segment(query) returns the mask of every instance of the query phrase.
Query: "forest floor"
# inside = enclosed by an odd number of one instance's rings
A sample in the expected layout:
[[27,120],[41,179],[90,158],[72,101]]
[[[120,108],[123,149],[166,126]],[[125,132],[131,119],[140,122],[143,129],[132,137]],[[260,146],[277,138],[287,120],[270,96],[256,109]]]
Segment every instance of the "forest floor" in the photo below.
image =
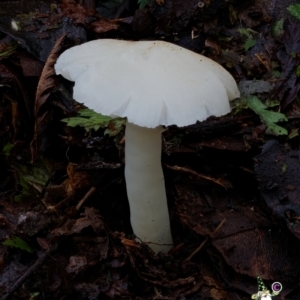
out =
[[[52,1],[0,1],[0,271],[0,299],[191,299],[249,299],[259,291],[257,276],[261,277],[267,289],[276,299],[300,300],[300,152],[299,148],[300,102],[300,6],[297,1],[267,0],[224,1],[220,0],[165,0],[139,1],[131,0],[83,1],[79,4],[72,0]],[[224,66],[238,82],[241,98],[232,101],[232,113],[219,118],[213,117],[182,129],[172,125],[163,134],[162,162],[166,185],[174,247],[169,253],[154,254],[146,244],[135,242],[131,227],[124,175],[124,124],[111,120],[103,127],[92,122],[92,112],[82,115],[83,106],[72,99],[72,84],[54,73],[54,65],[59,55],[67,48],[88,41],[103,38],[134,40],[165,40],[209,57]],[[278,296],[274,292],[281,286],[273,282],[283,285]],[[61,122],[68,117],[70,122]]]

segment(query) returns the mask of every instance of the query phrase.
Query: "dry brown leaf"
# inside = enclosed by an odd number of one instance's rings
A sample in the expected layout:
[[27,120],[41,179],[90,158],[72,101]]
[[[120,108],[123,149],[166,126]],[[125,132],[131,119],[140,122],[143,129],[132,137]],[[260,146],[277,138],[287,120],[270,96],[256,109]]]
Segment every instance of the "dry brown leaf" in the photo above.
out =
[[104,229],[104,223],[100,216],[96,210],[92,208],[86,208],[82,218],[76,219],[78,220],[73,220],[69,219],[62,227],[57,228],[52,231],[52,234],[56,236],[67,235],[77,234],[79,233],[84,229],[90,226],[91,226],[96,233],[101,233]]
[[59,55],[61,48],[62,43],[66,36],[65,34],[59,38],[55,44],[46,62],[41,75],[38,85],[35,100],[34,115],[35,113],[35,122],[34,137],[31,143],[31,149],[32,161],[35,161],[38,157],[40,153],[40,147],[42,143],[42,136],[47,127],[47,122],[48,110],[42,109],[48,100],[52,89],[56,86],[56,79],[55,74],[54,65]]
[[85,187],[88,184],[87,179],[87,173],[78,171],[75,171],[74,169],[76,165],[72,163],[69,163],[67,167],[67,169],[68,179],[65,180],[63,184],[65,188],[65,190],[68,196],[72,195],[74,191]]
[[109,20],[99,16],[96,12],[81,5],[76,3],[74,0],[63,0],[61,5],[62,13],[71,19],[76,23],[81,24],[92,30],[97,33],[102,33],[118,29],[119,27],[119,23],[123,22],[123,19]]
[[94,22],[90,25],[93,31],[97,33],[102,33],[107,32],[113,30],[115,30],[119,28],[119,21],[117,20],[112,20],[100,19]]
[[69,264],[68,265],[66,268],[67,273],[73,273],[77,274],[78,272],[82,271],[83,268],[87,266],[87,258],[84,256],[71,256],[69,260]]
[[65,15],[71,19],[76,23],[81,23],[79,24],[87,25],[87,21],[89,17],[95,17],[97,16],[96,12],[82,5],[76,3],[76,1],[72,0],[62,0],[61,8],[63,16],[64,15]]

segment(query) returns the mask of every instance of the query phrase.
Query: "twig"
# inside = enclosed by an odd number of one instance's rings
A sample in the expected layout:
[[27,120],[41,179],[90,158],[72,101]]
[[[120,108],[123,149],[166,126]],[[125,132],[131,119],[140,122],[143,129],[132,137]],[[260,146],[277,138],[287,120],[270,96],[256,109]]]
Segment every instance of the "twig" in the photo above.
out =
[[195,171],[191,169],[185,167],[175,166],[177,165],[172,166],[170,165],[164,164],[165,167],[171,170],[179,172],[184,173],[196,179],[197,180],[207,180],[221,186],[226,190],[231,187],[231,183],[228,181],[222,178],[218,178],[218,179],[211,177],[211,176],[198,173]]
[[32,266],[28,268],[28,269],[13,285],[10,289],[9,292],[4,295],[0,300],[6,300],[10,298],[18,289],[38,268],[38,267],[42,265],[47,257],[56,247],[54,246],[52,246],[43,253],[36,261]]
[[[207,242],[209,238],[207,237],[200,245],[200,246],[193,251],[183,262],[187,262],[191,260],[192,258],[193,257],[202,249]],[[223,225],[225,223],[226,219],[225,217],[219,224],[216,229],[215,229],[211,235],[212,238],[219,230]]]
[[84,203],[96,190],[96,188],[95,187],[91,187],[87,193],[85,195],[79,202],[76,207],[76,210],[79,211],[81,207]]

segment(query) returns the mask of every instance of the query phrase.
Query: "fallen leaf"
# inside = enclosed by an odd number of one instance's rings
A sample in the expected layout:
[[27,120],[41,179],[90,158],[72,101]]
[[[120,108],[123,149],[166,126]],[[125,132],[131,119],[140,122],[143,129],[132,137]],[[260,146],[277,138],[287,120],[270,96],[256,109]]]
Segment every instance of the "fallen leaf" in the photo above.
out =
[[91,23],[90,26],[93,31],[97,33],[104,33],[113,30],[117,30],[119,27],[119,20],[107,20],[103,18],[101,19]]
[[67,273],[73,273],[77,274],[84,269],[87,265],[87,260],[85,256],[71,256],[69,260],[69,263],[67,267],[66,268]]
[[44,67],[38,84],[37,89],[35,100],[34,112],[35,116],[35,122],[34,137],[31,143],[31,149],[32,161],[36,160],[45,146],[45,138],[44,134],[47,129],[49,125],[49,108],[47,109],[45,105],[49,99],[52,90],[57,84],[57,78],[55,74],[54,65],[59,55],[62,45],[62,43],[66,36],[66,33],[57,40],[46,62]]
[[93,208],[86,208],[84,213],[84,217],[74,220],[70,219],[61,227],[57,228],[52,231],[52,234],[56,236],[78,234],[84,229],[91,226],[94,230],[96,233],[100,233],[104,231],[104,223],[97,211]]

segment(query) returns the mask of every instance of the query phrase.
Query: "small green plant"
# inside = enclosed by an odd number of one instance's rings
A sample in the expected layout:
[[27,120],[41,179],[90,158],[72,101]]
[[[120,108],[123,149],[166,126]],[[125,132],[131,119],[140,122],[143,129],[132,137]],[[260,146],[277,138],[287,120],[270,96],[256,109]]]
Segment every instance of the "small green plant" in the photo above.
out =
[[34,252],[32,250],[26,242],[22,239],[16,236],[5,240],[3,243],[3,245],[15,248],[19,248],[20,249],[28,252],[30,253]]
[[25,158],[21,161],[16,158],[12,148],[14,148],[13,144],[8,143],[3,147],[2,152],[7,158],[9,164],[14,171],[16,178],[18,184],[20,188],[20,193],[14,197],[15,201],[19,202],[27,200],[33,201],[34,200],[39,199],[40,195],[44,188],[48,183],[51,176],[51,168],[48,162],[44,159],[39,160],[33,163],[26,161],[26,157],[29,157],[28,152],[25,148],[22,154]]
[[288,121],[288,120],[285,115],[281,113],[268,110],[269,108],[275,106],[273,105],[267,106],[266,104],[262,103],[262,101],[256,96],[250,96],[246,98],[248,106],[251,109],[260,117],[262,121],[267,127],[267,133],[272,134],[277,136],[280,135],[287,135],[288,133],[286,129],[276,124],[275,123]]
[[277,38],[281,36],[283,32],[283,28],[284,20],[282,17],[281,19],[273,23],[275,24],[272,25],[271,32],[272,36],[275,38]]
[[257,32],[249,28],[246,28],[242,27],[238,29],[239,33],[243,36],[247,37],[246,42],[245,40],[244,48],[246,51],[255,46],[256,42],[257,42],[255,38],[254,40],[254,35],[258,34],[257,33]]
[[287,7],[287,9],[290,14],[291,15],[297,19],[300,20],[300,4],[294,3],[296,4],[292,4]]
[[125,123],[125,119],[121,118],[110,118],[112,117],[102,115],[90,109],[83,109],[78,112],[79,116],[64,119],[60,120],[68,125],[66,126],[74,127],[78,126],[82,127],[87,131],[93,130],[97,131],[100,128],[106,128],[104,133],[110,136],[114,136],[118,134],[122,129]]

